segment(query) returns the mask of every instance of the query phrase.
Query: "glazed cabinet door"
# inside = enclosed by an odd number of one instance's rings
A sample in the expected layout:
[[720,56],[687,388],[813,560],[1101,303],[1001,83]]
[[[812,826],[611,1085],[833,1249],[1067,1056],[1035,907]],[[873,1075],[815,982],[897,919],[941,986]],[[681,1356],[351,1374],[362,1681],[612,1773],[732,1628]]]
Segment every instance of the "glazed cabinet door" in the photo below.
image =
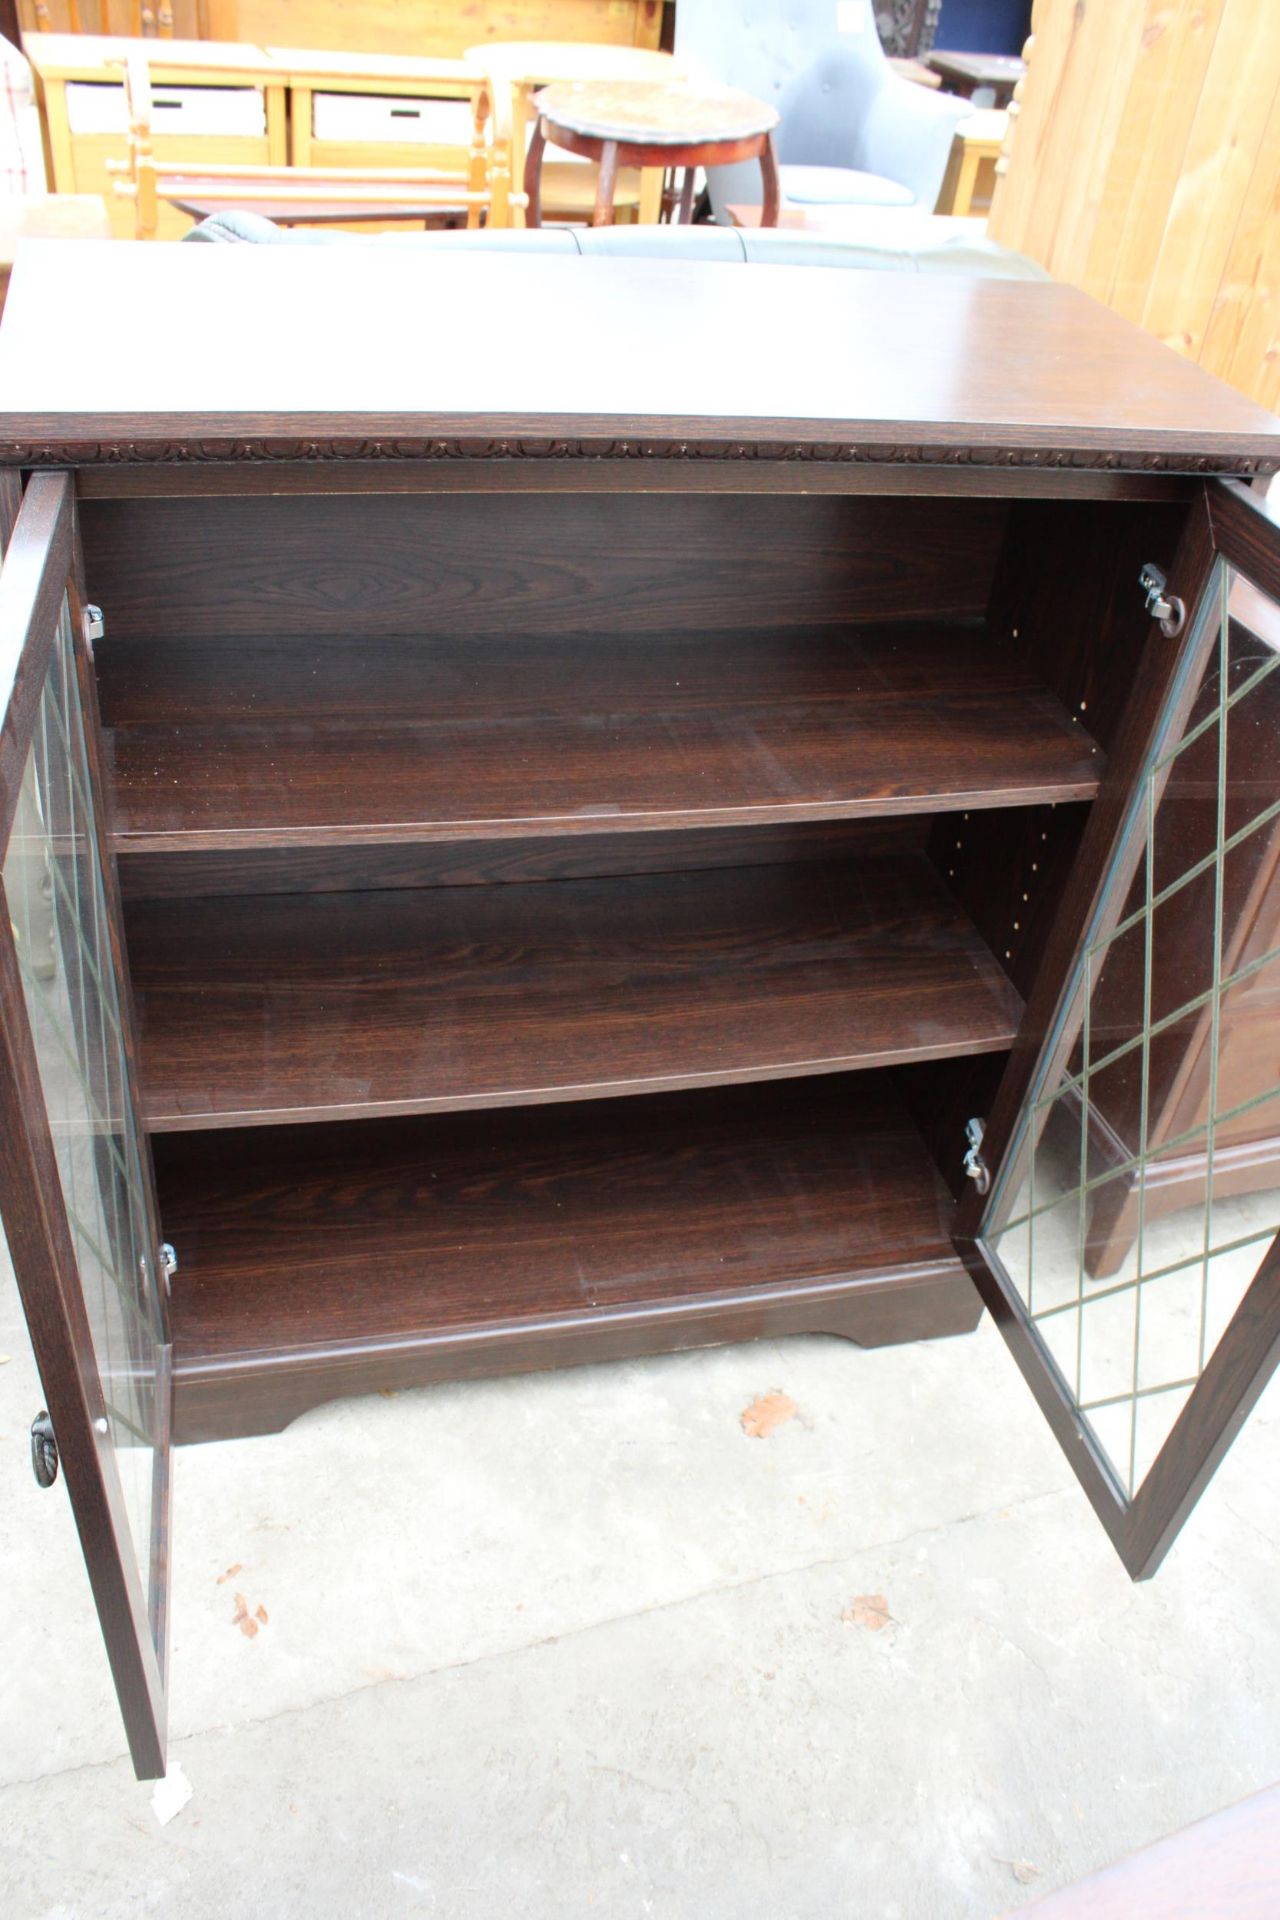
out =
[[1234,483],[1212,482],[1198,503],[1168,582],[1147,581],[1154,627],[1125,727],[1081,851],[1056,955],[1051,949],[987,1130],[968,1163],[976,1186],[961,1207],[958,1240],[971,1272],[1132,1577],[1153,1573],[1280,1358],[1280,529],[1258,498]]
[[80,1537],[137,1773],[150,1778],[164,1773],[169,1429],[169,1354],[165,1277],[146,1138],[140,1124],[117,890],[104,819],[96,703],[89,639],[92,617],[78,591],[73,488],[67,475],[34,476],[19,506],[11,493],[0,591],[0,887],[0,1208],[47,1402],[32,1425],[32,1465],[44,1485],[63,1475]]

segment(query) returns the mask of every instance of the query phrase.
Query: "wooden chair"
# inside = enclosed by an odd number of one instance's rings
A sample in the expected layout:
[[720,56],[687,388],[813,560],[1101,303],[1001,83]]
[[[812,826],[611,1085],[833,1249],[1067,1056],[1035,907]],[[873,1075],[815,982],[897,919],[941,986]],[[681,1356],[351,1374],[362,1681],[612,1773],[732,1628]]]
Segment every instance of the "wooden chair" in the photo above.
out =
[[281,221],[407,219],[463,209],[468,227],[511,225],[513,209],[527,204],[524,192],[513,192],[510,93],[505,83],[477,72],[472,93],[472,137],[465,173],[422,169],[356,169],[165,162],[154,154],[150,78],[146,54],[133,48],[123,62],[129,128],[127,159],[107,162],[116,194],[134,200],[138,239],[156,238],[161,201],[209,212],[218,206],[261,209]]

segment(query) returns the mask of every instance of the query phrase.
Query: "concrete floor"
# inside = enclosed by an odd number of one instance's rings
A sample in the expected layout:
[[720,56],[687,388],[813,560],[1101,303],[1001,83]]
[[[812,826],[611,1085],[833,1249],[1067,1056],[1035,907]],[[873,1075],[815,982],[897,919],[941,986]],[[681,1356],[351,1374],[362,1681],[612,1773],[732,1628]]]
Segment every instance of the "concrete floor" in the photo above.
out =
[[[220,1920],[414,1915],[769,1920],[965,1920],[1009,1909],[1280,1777],[1280,1381],[1270,1390],[1156,1581],[1135,1589],[1121,1570],[989,1322],[971,1338],[869,1354],[835,1340],[807,1339],[337,1404],[308,1416],[282,1437],[183,1450],[176,1461],[171,1750],[195,1789],[187,1807],[162,1828],[127,1763],[64,1491],[39,1492],[26,1465],[26,1428],[40,1395],[8,1276],[0,1289],[0,1540],[5,1576],[0,1594],[0,1911],[7,1920]],[[745,1437],[739,1417],[753,1397],[779,1387],[799,1414],[766,1440]],[[891,1620],[879,1630],[842,1616],[859,1595],[885,1595]],[[234,1623],[236,1593],[269,1617],[252,1640]]]

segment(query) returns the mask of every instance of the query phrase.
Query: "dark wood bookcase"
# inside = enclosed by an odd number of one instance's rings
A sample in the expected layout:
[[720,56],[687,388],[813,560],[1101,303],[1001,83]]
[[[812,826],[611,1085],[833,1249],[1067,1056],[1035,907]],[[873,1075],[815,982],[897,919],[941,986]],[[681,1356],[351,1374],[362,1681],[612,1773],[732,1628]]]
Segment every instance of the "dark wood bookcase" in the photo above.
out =
[[[8,690],[0,757],[5,896],[0,1198],[49,1404],[35,1439],[40,1473],[64,1466],[140,1772],[162,1768],[169,1455],[172,1444],[273,1430],[335,1395],[799,1331],[872,1345],[967,1331],[990,1306],[1131,1572],[1151,1573],[1266,1377],[1280,1342],[1280,1268],[1263,1215],[1280,1179],[1280,961],[1275,944],[1280,534],[1247,481],[1280,465],[1280,424],[1065,288],[816,272],[452,260],[434,319],[422,321],[413,254],[369,249],[363,285],[336,288],[329,254],[151,248],[100,254],[106,334],[81,342],[57,250],[20,265],[0,355],[5,537],[0,627]],[[1201,1236],[1200,1354],[1191,1374],[1155,1355],[1164,1272],[1192,1256],[1151,1251],[1157,1211],[1208,1221]],[[1123,1294],[1148,1315],[1110,1392],[1087,1387],[1096,1306]],[[519,366],[495,365],[482,314],[495,287],[531,311]],[[1211,1263],[1245,1247],[1251,1267],[1224,1316]],[[678,366],[640,346],[666,311],[683,317]],[[1039,1229],[1070,1206],[1083,1234],[1074,1252]],[[805,352],[759,347],[804,316]],[[1199,1090],[1182,1120],[1166,1097],[1179,1073]],[[1246,1230],[1222,1208],[1243,1191],[1258,1201]],[[1158,1446],[1143,1452],[1151,1407],[1168,1415]]]

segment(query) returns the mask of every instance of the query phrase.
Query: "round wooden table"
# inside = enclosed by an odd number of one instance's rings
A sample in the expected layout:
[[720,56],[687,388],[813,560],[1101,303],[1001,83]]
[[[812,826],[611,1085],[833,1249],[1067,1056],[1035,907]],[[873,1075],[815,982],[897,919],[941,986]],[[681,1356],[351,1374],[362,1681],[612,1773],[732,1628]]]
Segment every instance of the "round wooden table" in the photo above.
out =
[[[687,67],[670,53],[632,46],[550,41],[487,41],[467,49],[465,58],[496,81],[505,81],[510,90],[512,154],[522,156],[518,164],[513,157],[513,184],[526,152],[533,97],[539,89],[563,82],[642,80],[666,83],[687,77]],[[662,171],[653,169],[628,174],[621,191],[636,208],[639,221],[652,224],[660,217],[662,198]],[[566,162],[555,168],[549,179],[557,207],[579,209],[585,181],[576,178],[589,172]],[[516,210],[515,225],[525,225],[523,210]]]
[[541,175],[544,147],[549,142],[600,165],[592,226],[610,224],[618,169],[627,166],[685,170],[676,218],[687,223],[692,217],[694,170],[758,157],[763,177],[762,226],[777,225],[779,208],[778,174],[772,135],[780,117],[774,109],[737,90],[635,80],[552,84],[533,100],[538,116],[525,167],[528,225],[541,225]]

